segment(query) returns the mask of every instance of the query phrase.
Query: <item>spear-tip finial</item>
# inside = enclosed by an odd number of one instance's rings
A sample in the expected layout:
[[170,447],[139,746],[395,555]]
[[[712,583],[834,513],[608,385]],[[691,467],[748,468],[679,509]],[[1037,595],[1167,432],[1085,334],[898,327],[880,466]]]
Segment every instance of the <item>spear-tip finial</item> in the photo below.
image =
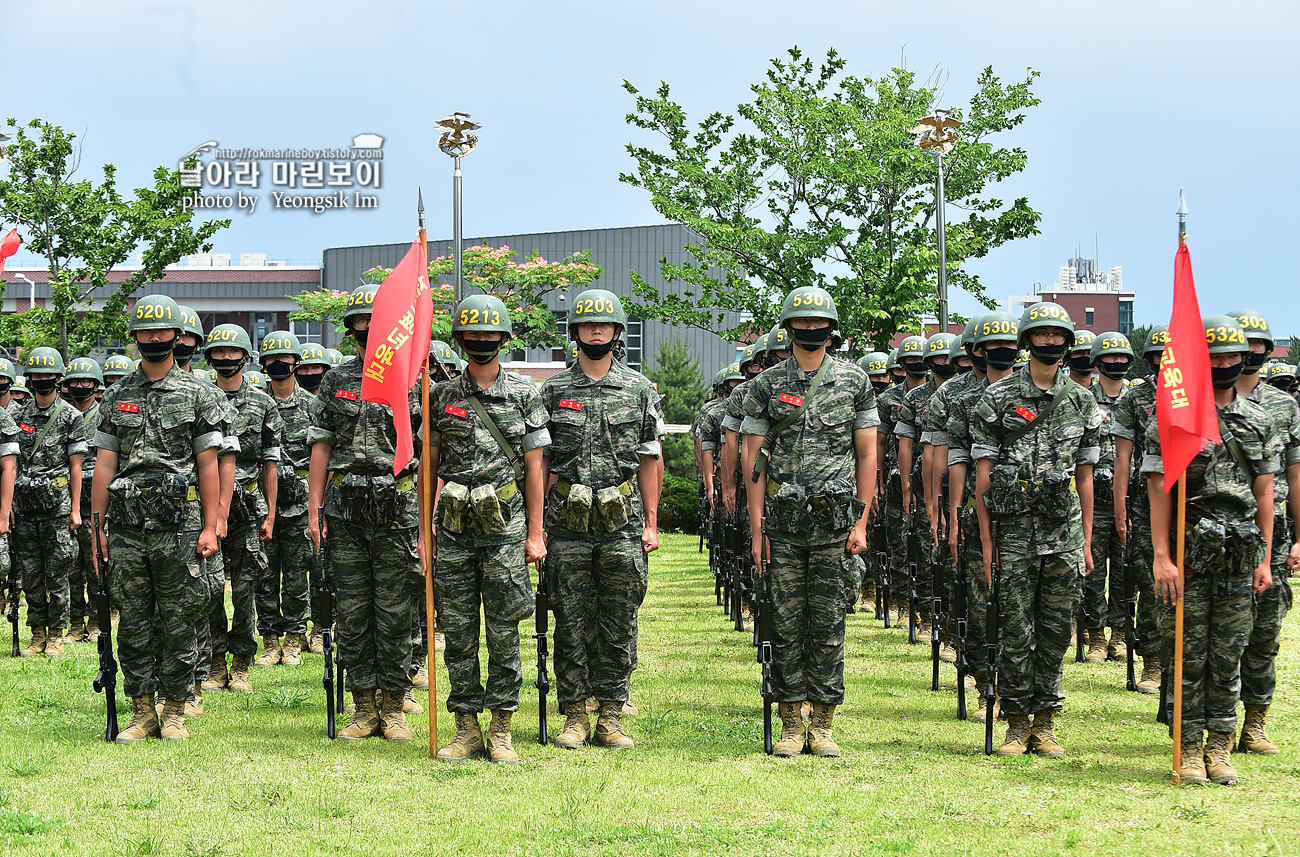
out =
[[425,229],[425,210],[422,195],[422,186],[419,186],[417,190],[418,198],[418,207],[419,229]]
[[1180,218],[1186,217],[1188,214],[1184,191],[1182,187],[1180,187],[1179,204],[1176,213]]

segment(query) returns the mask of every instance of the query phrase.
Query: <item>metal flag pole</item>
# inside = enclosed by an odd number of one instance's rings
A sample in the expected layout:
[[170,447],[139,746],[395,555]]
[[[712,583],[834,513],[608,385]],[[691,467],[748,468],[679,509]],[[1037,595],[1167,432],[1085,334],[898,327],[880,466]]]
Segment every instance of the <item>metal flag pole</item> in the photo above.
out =
[[[1172,728],[1173,760],[1172,782],[1176,785],[1180,783],[1183,679],[1184,631],[1184,601],[1180,596],[1175,605],[1175,624]],[[1185,585],[1186,473],[1185,469],[1176,483],[1177,501],[1176,526],[1176,561],[1181,590]],[[1185,244],[1187,207],[1181,187],[1177,214],[1179,219],[1178,238],[1180,248]]]
[[436,128],[443,132],[439,139],[439,149],[454,160],[453,182],[453,246],[454,264],[453,295],[454,305],[460,303],[463,271],[462,236],[462,182],[461,159],[476,148],[477,138],[472,132],[482,127],[481,123],[472,122],[468,113],[456,112],[444,118]]
[[946,332],[948,325],[948,310],[949,304],[946,273],[945,189],[942,157],[953,149],[958,139],[956,129],[964,123],[952,117],[950,109],[936,109],[933,115],[922,118],[910,132],[917,135],[917,145],[935,157],[937,166],[935,201],[936,223],[936,233],[939,257],[937,296],[938,310],[938,332]]
[[[435,627],[435,600],[433,580],[433,559],[426,549],[422,561],[422,570],[425,580],[428,690],[429,748],[430,758],[435,758],[438,750]],[[421,444],[420,485],[422,496],[419,508],[421,533],[427,546],[431,544],[433,499],[432,473],[428,465],[431,456],[429,403],[430,389],[428,359],[426,354],[424,365],[420,373],[422,433]],[[428,246],[421,187],[418,192],[419,241],[422,246]]]

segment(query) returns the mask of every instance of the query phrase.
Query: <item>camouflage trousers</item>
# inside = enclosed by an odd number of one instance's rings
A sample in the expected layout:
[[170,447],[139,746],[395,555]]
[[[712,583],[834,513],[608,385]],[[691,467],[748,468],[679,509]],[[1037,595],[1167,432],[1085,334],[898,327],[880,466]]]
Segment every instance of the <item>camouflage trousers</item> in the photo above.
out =
[[309,594],[308,585],[310,569],[316,560],[315,550],[307,529],[307,513],[290,517],[276,516],[272,539],[263,545],[267,562],[265,569],[256,582],[255,597],[257,616],[257,631],[258,635],[296,633],[306,633],[309,607]]
[[[533,614],[534,598],[522,540],[509,544],[485,546],[457,542],[440,532],[434,579],[436,604],[446,645],[444,656],[450,684],[446,705],[450,712],[517,711],[522,678],[519,623]],[[480,612],[485,630],[487,654],[487,687],[482,684],[479,656]]]
[[196,627],[211,599],[211,580],[196,550],[198,531],[136,530],[118,524],[109,529],[109,547],[112,603],[119,611],[120,623],[117,632],[118,658],[124,676],[123,689],[130,698],[155,692],[167,699],[191,699],[195,678],[199,672]]
[[[931,589],[930,561],[934,550],[929,528],[929,520],[922,496],[914,494],[914,502],[920,505],[909,517],[903,513],[901,485],[896,479],[891,479],[886,490],[886,525],[890,556],[891,596],[900,611],[906,610],[912,585],[911,562],[915,561],[915,584],[917,595],[917,615],[924,622],[929,614],[929,601]],[[910,527],[915,527],[919,551],[914,558],[909,556],[907,534]]]
[[551,535],[545,565],[552,609],[555,615],[554,654],[558,703],[562,705],[594,697],[601,701],[623,702],[628,699],[629,679],[633,668],[638,611],[648,587],[648,562],[640,543],[640,529],[630,527],[613,534]]
[[412,574],[419,576],[418,527],[377,529],[329,515],[327,520],[330,566],[327,570],[337,602],[337,645],[339,658],[344,662],[348,688],[353,691],[379,689],[404,693],[411,688],[410,668],[413,600],[410,591]]
[[1286,535],[1285,521],[1276,518],[1274,525],[1274,536],[1271,560],[1273,583],[1264,593],[1252,596],[1252,623],[1247,645],[1243,653],[1240,667],[1241,701],[1246,704],[1259,705],[1271,705],[1276,683],[1276,660],[1280,647],[1283,622],[1292,605],[1292,594],[1289,571],[1286,564],[1291,545]]
[[94,583],[97,579],[92,548],[91,528],[88,508],[83,513],[83,524],[75,532],[77,559],[73,566],[70,578],[70,617],[86,619],[93,611]]
[[216,600],[209,614],[212,652],[221,657],[228,652],[235,655],[254,656],[258,650],[255,634],[255,583],[266,573],[267,557],[259,538],[258,522],[245,521],[230,524],[226,538],[220,543],[225,574],[231,585],[232,599],[232,612],[228,621],[224,597]]
[[[408,575],[408,585],[413,606],[412,627],[410,637],[412,669],[422,663],[427,663],[428,647],[427,606],[427,595],[424,576],[418,568]],[[436,631],[442,629],[435,616]],[[437,609],[437,602],[435,598],[435,609]]]
[[1082,594],[1085,566],[1082,550],[1037,556],[1030,553],[1020,541],[1004,532],[999,534],[999,601],[1000,649],[998,663],[997,688],[1005,714],[1027,716],[1046,709],[1059,710],[1064,699],[1061,687],[1064,657],[1069,644],[1073,622]]
[[65,630],[69,624],[70,579],[77,565],[79,555],[75,536],[69,529],[66,515],[44,520],[19,519],[12,528],[10,539],[13,562],[18,571],[27,600],[27,624]]
[[[969,672],[982,684],[987,676],[987,658],[984,653],[987,610],[988,586],[984,571],[981,542],[974,508],[963,511],[963,543],[959,545],[963,554],[958,557],[964,568],[966,587],[966,632],[964,650]],[[950,609],[950,615],[955,622],[955,613]],[[970,519],[967,523],[967,512]],[[953,604],[957,601],[954,595]]]
[[1122,632],[1126,627],[1122,559],[1122,551],[1118,534],[1115,529],[1114,511],[1112,507],[1097,507],[1094,512],[1091,546],[1094,571],[1086,577],[1084,584],[1083,608],[1086,619],[1085,626],[1087,630],[1097,630],[1109,627]]
[[[839,706],[844,700],[845,605],[859,587],[857,558],[846,552],[847,532],[829,544],[807,546],[769,539],[770,557],[765,574],[771,574],[773,605],[773,685],[777,702],[815,702]],[[854,590],[852,594],[844,592],[849,585]]]
[[1133,566],[1138,595],[1138,602],[1136,614],[1136,630],[1139,641],[1134,655],[1145,658],[1157,657],[1161,652],[1160,635],[1158,620],[1158,601],[1154,590],[1153,551],[1149,514],[1144,507],[1141,514],[1130,514],[1130,530],[1127,549],[1129,562]]

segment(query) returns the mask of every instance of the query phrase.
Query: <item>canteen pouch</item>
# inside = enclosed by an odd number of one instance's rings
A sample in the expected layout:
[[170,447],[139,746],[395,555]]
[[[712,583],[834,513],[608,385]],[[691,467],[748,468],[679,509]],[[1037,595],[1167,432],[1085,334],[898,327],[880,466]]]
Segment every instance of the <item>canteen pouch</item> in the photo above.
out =
[[1227,548],[1230,552],[1229,559],[1234,563],[1232,568],[1251,573],[1263,561],[1265,553],[1265,544],[1260,530],[1253,522],[1243,521],[1226,525],[1227,537]]
[[1071,476],[1057,471],[1047,471],[1034,487],[1033,495],[1030,499],[1048,521],[1061,522],[1069,520],[1073,509],[1071,483]]
[[109,520],[115,524],[134,529],[138,529],[144,526],[143,498],[139,488],[134,481],[126,478],[115,478],[108,487],[109,503],[107,515]]
[[1113,505],[1113,497],[1114,475],[1112,469],[1094,469],[1093,477],[1094,491],[1094,504],[1107,507]]
[[476,533],[482,535],[491,535],[503,532],[506,526],[506,519],[503,515],[500,502],[493,487],[487,484],[474,487],[469,493],[469,499],[474,521]]
[[808,505],[813,517],[822,528],[834,532],[850,529],[861,515],[866,506],[856,498],[851,484],[846,480],[835,480],[827,484],[826,492],[812,496]]
[[306,480],[298,478],[294,467],[290,464],[282,464],[277,467],[277,508],[288,508],[308,502],[308,492]]
[[450,532],[459,534],[465,531],[469,509],[470,497],[469,490],[463,484],[452,482],[446,482],[440,496],[439,509],[442,516],[442,525]]
[[1227,531],[1224,525],[1208,518],[1202,518],[1195,524],[1187,535],[1185,551],[1185,566],[1188,571],[1211,573],[1218,571],[1224,565],[1227,537]]
[[985,503],[991,514],[999,517],[1010,518],[1020,517],[1028,514],[1029,506],[1027,493],[1019,478],[1018,468],[1014,465],[1000,464],[994,467],[990,474],[989,487],[985,495]]
[[61,506],[62,498],[61,493],[67,489],[59,489],[51,480],[45,477],[20,476],[15,480],[13,496],[14,502],[20,515],[29,515],[37,517],[44,517],[57,512]]
[[[171,525],[180,524],[188,519],[189,507],[188,492],[190,487],[184,478],[169,473],[161,483],[143,488],[151,519],[161,523]],[[252,499],[245,496],[245,500]]]
[[370,496],[369,513],[366,519],[369,524],[376,526],[388,526],[398,518],[398,493],[396,479],[390,474],[383,474],[375,477],[370,477]]
[[813,521],[808,509],[808,500],[806,489],[801,485],[792,482],[781,483],[777,492],[772,498],[769,522],[774,529],[785,532],[807,532],[812,529]]
[[577,484],[571,484],[569,494],[565,502],[560,509],[560,518],[566,528],[573,532],[581,534],[589,531],[594,499],[592,490],[589,486]]
[[594,517],[595,529],[600,532],[609,533],[615,532],[627,524],[629,518],[628,509],[623,496],[616,485],[597,490],[595,497],[595,512]]
[[367,517],[370,494],[370,478],[364,475],[356,473],[347,473],[337,487],[338,502],[341,515],[345,520],[356,522],[365,521]]

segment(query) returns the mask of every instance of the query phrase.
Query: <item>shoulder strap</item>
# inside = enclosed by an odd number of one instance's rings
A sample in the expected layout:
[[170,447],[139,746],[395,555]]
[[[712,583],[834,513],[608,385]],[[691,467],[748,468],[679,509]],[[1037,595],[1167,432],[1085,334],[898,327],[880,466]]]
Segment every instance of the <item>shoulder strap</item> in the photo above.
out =
[[31,461],[44,440],[48,437],[60,414],[63,407],[70,407],[62,398],[56,398],[52,412],[47,421],[41,430],[36,436],[29,456],[23,463],[24,468],[30,465]]
[[504,436],[495,422],[479,400],[477,393],[467,396],[467,402],[471,408],[488,429],[511,465],[515,475],[516,480],[521,480],[523,476],[523,470],[519,455],[515,455]]
[[773,437],[790,427],[803,413],[818,391],[825,374],[833,359],[830,355],[826,354],[820,367],[813,377],[809,391],[799,406],[769,430],[764,438],[755,460],[751,476],[753,481],[757,481],[760,469],[770,456],[769,448]]
[[1053,397],[1047,407],[1034,418],[1034,420],[1014,430],[1004,437],[1001,446],[1005,449],[1035,430],[1040,425],[1042,420],[1049,414],[1068,396],[1072,382],[1067,379]]
[[1220,413],[1217,418],[1222,441],[1228,448],[1236,462],[1242,469],[1248,477],[1252,485],[1257,475],[1240,443],[1225,423]]

